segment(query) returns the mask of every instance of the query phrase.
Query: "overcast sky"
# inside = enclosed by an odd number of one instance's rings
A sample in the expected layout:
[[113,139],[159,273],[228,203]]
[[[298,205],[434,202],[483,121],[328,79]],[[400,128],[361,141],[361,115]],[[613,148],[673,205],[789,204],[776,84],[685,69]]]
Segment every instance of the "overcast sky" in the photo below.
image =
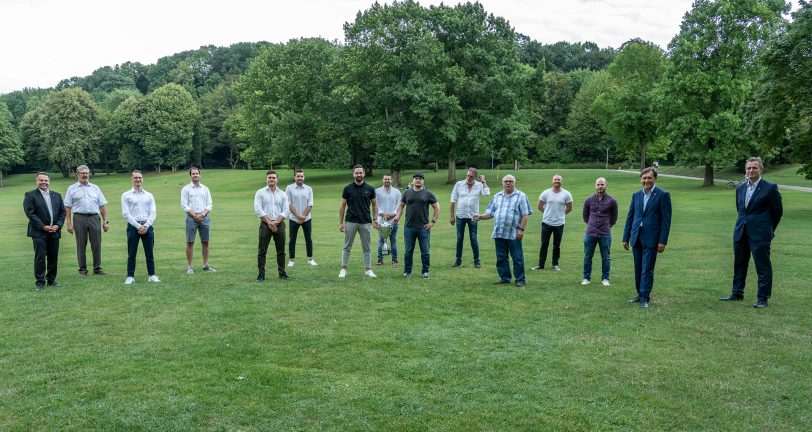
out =
[[[132,61],[151,64],[161,57],[211,44],[221,46],[248,41],[284,42],[293,38],[318,36],[331,40],[343,41],[343,23],[353,21],[358,12],[369,8],[372,0],[146,0],[132,1],[110,0],[0,0],[0,60],[0,94],[28,87],[52,87],[65,78],[88,75],[97,68]],[[507,19],[515,30],[543,43],[594,41],[601,47],[616,47],[636,36],[664,47],[677,32],[683,15],[690,9],[691,0],[480,0],[487,12]],[[420,1],[422,5],[439,4],[439,1]],[[444,2],[450,6],[459,2],[453,0]]]

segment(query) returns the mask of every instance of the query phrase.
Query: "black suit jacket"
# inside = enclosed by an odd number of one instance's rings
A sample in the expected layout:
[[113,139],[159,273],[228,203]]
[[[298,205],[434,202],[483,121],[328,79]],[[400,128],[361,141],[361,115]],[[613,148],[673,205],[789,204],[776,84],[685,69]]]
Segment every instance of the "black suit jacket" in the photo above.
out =
[[35,189],[32,191],[26,192],[23,203],[23,208],[26,215],[29,220],[27,234],[29,237],[40,238],[51,236],[59,239],[61,235],[61,231],[66,215],[66,211],[62,197],[58,192],[49,191],[53,214],[53,224],[59,226],[59,230],[54,233],[49,233],[42,231],[43,227],[49,225],[50,219],[49,211],[43,196],[39,189]]
[[736,204],[738,215],[734,230],[734,240],[738,241],[742,239],[745,229],[750,240],[761,243],[768,243],[773,239],[775,231],[783,215],[782,198],[776,184],[767,181],[762,178],[759,182],[747,206],[745,206],[745,199],[747,187],[747,180],[736,188]]

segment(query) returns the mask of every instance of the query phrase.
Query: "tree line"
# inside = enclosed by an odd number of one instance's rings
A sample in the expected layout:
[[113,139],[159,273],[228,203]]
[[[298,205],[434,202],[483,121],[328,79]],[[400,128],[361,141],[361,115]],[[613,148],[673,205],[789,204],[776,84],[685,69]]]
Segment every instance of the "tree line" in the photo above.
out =
[[812,179],[811,78],[812,13],[808,1],[800,1],[798,10],[787,17],[790,5],[780,0],[696,0],[666,50],[650,42],[634,38],[615,50],[587,42],[544,45],[516,32],[505,19],[489,14],[480,3],[423,7],[414,1],[374,4],[344,25],[344,42],[312,38],[295,39],[283,44],[241,43],[226,47],[206,46],[159,59],[155,64],[127,63],[99,68],[90,75],[63,80],[54,89],[25,89],[0,96],[0,170],[56,169],[66,175],[81,162],[105,171],[149,167],[158,171],[188,166],[271,167],[344,167],[360,163],[369,169],[386,169],[398,175],[403,168],[436,164],[447,167],[449,181],[454,181],[456,165],[624,162],[645,166],[655,159],[705,167],[705,184],[712,184],[714,170],[736,164],[755,153],[775,162],[800,162],[806,175]]

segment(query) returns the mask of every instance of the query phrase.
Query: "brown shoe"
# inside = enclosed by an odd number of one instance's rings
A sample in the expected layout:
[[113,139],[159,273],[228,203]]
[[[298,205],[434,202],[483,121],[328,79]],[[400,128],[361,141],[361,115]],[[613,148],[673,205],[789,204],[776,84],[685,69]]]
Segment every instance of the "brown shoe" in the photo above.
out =
[[377,260],[377,265],[379,266],[383,265],[383,263],[382,259],[378,259],[380,260]]
[[93,273],[95,275],[103,276],[107,275],[107,273],[101,269],[97,269],[99,270],[94,270]]

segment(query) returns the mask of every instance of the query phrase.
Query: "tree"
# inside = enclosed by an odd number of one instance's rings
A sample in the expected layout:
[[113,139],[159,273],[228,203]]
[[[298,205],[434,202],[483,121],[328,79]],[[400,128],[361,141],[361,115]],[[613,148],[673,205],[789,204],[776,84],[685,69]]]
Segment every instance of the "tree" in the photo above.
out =
[[565,144],[565,150],[573,161],[580,162],[603,160],[608,149],[614,149],[616,144],[614,138],[604,130],[593,105],[600,96],[611,89],[612,79],[608,72],[602,71],[596,73],[581,86],[571,106],[570,114],[567,118],[567,125],[563,133]]
[[23,162],[24,154],[21,146],[19,134],[12,125],[11,120],[12,116],[5,103],[0,103],[0,187],[3,187],[3,183],[4,175],[3,171],[11,168],[15,165]]
[[173,172],[177,171],[179,166],[188,162],[191,154],[195,125],[199,117],[197,105],[188,91],[179,85],[173,83],[162,86],[146,96],[144,105],[142,122],[144,126],[143,149],[150,159],[156,170],[160,173],[162,166],[170,166]]
[[611,79],[611,87],[599,97],[594,106],[605,130],[612,135],[621,151],[635,153],[639,158],[641,170],[647,166],[647,155],[650,151],[650,145],[664,142],[658,139],[658,119],[656,109],[656,87],[661,80],[665,69],[665,59],[661,49],[653,43],[635,39],[624,44],[607,70]]
[[98,107],[88,93],[78,88],[69,88],[50,94],[43,104],[39,127],[45,154],[49,162],[58,167],[65,177],[72,173],[76,166],[98,162],[100,154],[99,144],[101,137],[102,126]]
[[756,136],[762,140],[772,149],[788,148],[791,160],[803,164],[799,172],[805,174],[807,179],[812,179],[812,84],[812,55],[810,55],[810,46],[812,39],[812,2],[799,1],[800,9],[792,14],[793,21],[770,41],[758,60],[763,65],[754,100],[748,111],[754,114],[751,124]]
[[112,140],[119,149],[119,160],[122,166],[128,170],[145,167],[152,164],[152,160],[145,151],[143,145],[146,134],[146,128],[143,122],[145,107],[145,97],[133,95],[119,104],[112,114],[110,123]]
[[745,157],[756,148],[756,141],[746,132],[744,107],[748,96],[752,92],[758,73],[756,58],[767,40],[783,22],[781,14],[788,12],[788,5],[782,0],[695,0],[691,11],[685,15],[678,35],[674,37],[668,47],[671,63],[662,82],[658,106],[665,132],[672,143],[676,162],[685,165],[705,165],[704,186],[713,186],[714,165],[729,165]]

